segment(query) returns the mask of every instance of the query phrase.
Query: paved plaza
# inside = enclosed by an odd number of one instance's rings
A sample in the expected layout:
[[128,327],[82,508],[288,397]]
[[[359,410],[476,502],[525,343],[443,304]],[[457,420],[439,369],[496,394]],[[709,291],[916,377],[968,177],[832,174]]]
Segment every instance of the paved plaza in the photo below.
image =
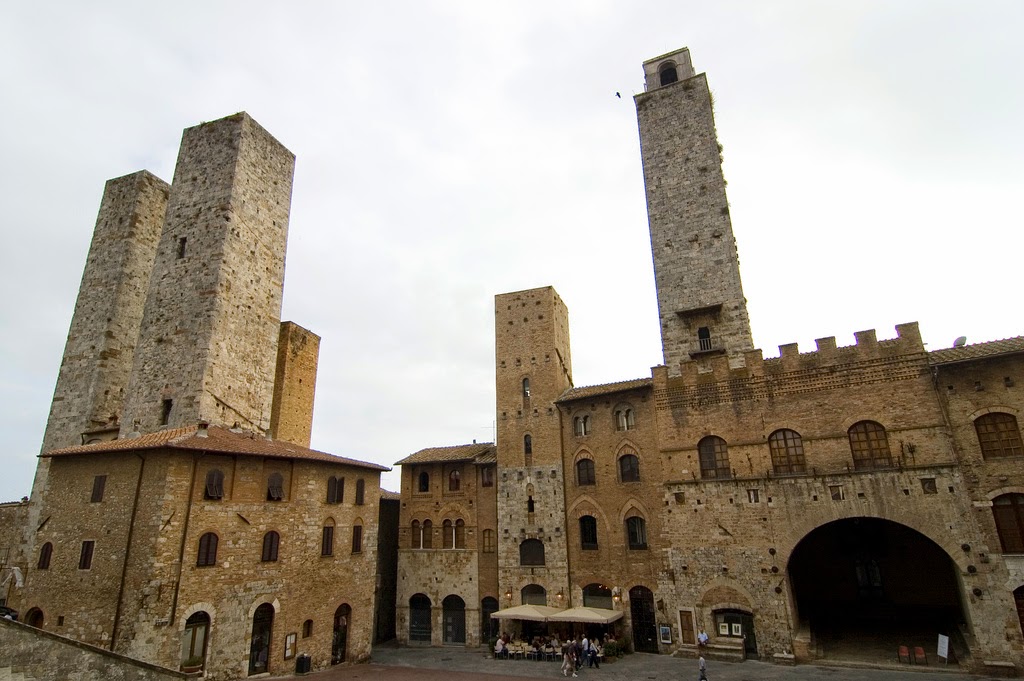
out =
[[[387,644],[374,646],[372,663],[363,665],[343,665],[307,676],[313,681],[479,681],[481,673],[488,675],[487,681],[520,678],[561,678],[560,663],[519,660],[494,660],[481,649],[400,647]],[[755,661],[736,663],[708,661],[708,681],[772,681],[776,680],[879,681],[984,681],[993,677],[972,676],[955,669],[938,666],[857,668],[832,666],[800,665],[793,667]],[[695,681],[698,675],[696,660],[661,655],[634,653],[597,669],[583,668],[579,673],[579,681]]]

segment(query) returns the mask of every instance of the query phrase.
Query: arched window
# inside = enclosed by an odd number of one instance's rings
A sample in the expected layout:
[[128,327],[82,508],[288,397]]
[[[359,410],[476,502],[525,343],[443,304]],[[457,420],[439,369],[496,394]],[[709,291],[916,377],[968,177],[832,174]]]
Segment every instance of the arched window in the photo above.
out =
[[545,564],[544,551],[544,543],[537,539],[526,539],[520,545],[520,566],[542,566]]
[[355,505],[364,505],[365,501],[365,480],[361,478],[356,481],[355,502],[354,500]]
[[636,516],[632,516],[626,519],[626,527],[629,550],[643,550],[647,549],[647,538],[645,521],[642,517]]
[[280,539],[279,534],[275,531],[270,531],[265,534],[263,539],[261,561],[264,562],[274,562],[278,560],[279,545]]
[[589,415],[580,415],[574,417],[573,422],[575,436],[586,436],[590,434],[591,426]]
[[41,548],[37,565],[37,569],[42,570],[49,570],[53,547],[51,542],[46,542]]
[[424,520],[423,524],[422,543],[422,549],[432,549],[432,541],[433,537],[432,532],[432,522],[429,520]]
[[308,619],[304,621],[302,629],[302,638],[308,638],[312,636],[313,626],[313,619]]
[[483,531],[482,538],[482,553],[494,553],[496,550],[495,534],[493,530],[487,529]]
[[328,479],[327,494],[327,504],[338,504],[343,502],[344,492],[344,477],[340,478],[332,476]]
[[455,525],[454,547],[457,549],[466,549],[466,537],[465,522],[461,519],[457,519]]
[[212,566],[216,564],[217,560],[218,537],[215,533],[209,532],[202,535],[199,541],[197,560],[197,566]]
[[982,453],[984,459],[1018,456],[1024,454],[1021,435],[1016,418],[1012,415],[1007,413],[988,413],[977,418],[974,423]]
[[204,666],[205,661],[210,624],[209,614],[203,611],[198,611],[189,616],[186,621],[182,639],[182,645],[181,658],[183,662],[187,660],[201,660]]
[[626,431],[634,429],[635,427],[634,413],[632,408],[624,405],[617,408],[614,413],[616,428],[617,431]]
[[613,594],[610,588],[602,584],[593,583],[586,586],[582,589],[583,603],[583,607],[591,607],[609,609],[613,609]]
[[997,531],[1001,544],[1003,554],[1017,554],[1024,553],[1024,495],[1015,493],[1000,496],[993,500],[993,513]]
[[421,526],[419,520],[413,520],[411,526],[410,548],[415,549],[423,549],[423,538]]
[[443,549],[450,549],[454,548],[454,525],[450,519],[445,519],[443,522]]
[[636,453],[631,450],[625,449],[618,459],[619,474],[621,482],[638,482],[640,479],[639,466],[639,461]]
[[423,471],[418,474],[418,493],[426,493],[430,491],[430,477],[428,472]]
[[593,459],[580,459],[576,464],[577,484],[581,486],[592,485],[596,485],[595,465]]
[[855,470],[892,467],[892,461],[885,428],[881,425],[872,421],[862,421],[853,425],[848,432]]
[[322,541],[321,556],[333,556],[333,545],[335,525],[333,519],[328,519],[322,529]]
[[224,477],[223,472],[218,469],[212,469],[207,472],[206,481],[204,492],[204,498],[208,500],[218,500],[223,498],[223,481]]
[[352,530],[352,553],[360,553],[362,550],[362,528],[361,524],[354,524]]
[[713,349],[713,345],[710,331],[708,327],[700,327],[698,330],[698,347],[700,351],[709,351]]
[[542,586],[535,584],[531,584],[521,588],[521,596],[522,604],[537,605],[546,605],[546,590]]
[[529,378],[522,378],[522,392],[524,400],[529,400],[531,395],[530,384]]
[[274,472],[268,478],[267,501],[281,501],[284,495],[283,490],[283,477],[280,473]]
[[461,474],[459,470],[451,470],[448,475],[448,492],[456,492],[461,490]]
[[678,76],[676,67],[674,63],[669,62],[660,66],[659,71],[659,77],[660,85],[664,86],[678,81]]
[[776,475],[784,475],[804,473],[806,468],[801,436],[795,431],[787,429],[781,429],[772,433],[768,439],[770,450],[773,470]]
[[595,517],[587,515],[579,518],[579,522],[581,541],[581,550],[598,550],[597,522]]
[[716,436],[709,436],[702,439],[698,444],[698,449],[702,479],[728,479],[732,477],[728,456],[728,448],[724,439]]
[[528,434],[524,436],[524,455],[532,455],[532,436]]

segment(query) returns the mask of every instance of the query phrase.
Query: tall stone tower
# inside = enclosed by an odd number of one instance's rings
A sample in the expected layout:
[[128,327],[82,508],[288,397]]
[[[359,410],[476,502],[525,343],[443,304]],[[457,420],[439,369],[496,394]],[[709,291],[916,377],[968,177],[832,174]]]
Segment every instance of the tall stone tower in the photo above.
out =
[[524,587],[528,586],[526,600],[536,604],[557,605],[556,593],[568,594],[568,577],[565,535],[565,511],[560,415],[553,402],[572,385],[568,316],[567,308],[553,288],[546,287],[495,296],[497,450],[499,478],[498,499],[498,581],[503,607],[520,604]]
[[644,62],[645,92],[635,96],[639,125],[648,212],[660,316],[664,361],[671,376],[680,374],[680,362],[722,353],[741,362],[740,354],[754,347],[740,278],[738,254],[732,229],[713,114],[713,105],[705,74],[695,75],[687,48]]
[[269,429],[277,353],[294,156],[244,112],[188,129],[184,132],[150,283],[122,419],[121,437],[204,421],[261,432]]

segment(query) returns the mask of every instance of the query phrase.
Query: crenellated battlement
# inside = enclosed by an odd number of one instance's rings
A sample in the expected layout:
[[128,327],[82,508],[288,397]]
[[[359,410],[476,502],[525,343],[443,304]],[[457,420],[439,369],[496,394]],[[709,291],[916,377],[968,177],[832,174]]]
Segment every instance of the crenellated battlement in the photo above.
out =
[[[660,366],[653,369],[654,389],[673,392],[673,402],[681,397],[716,402],[756,399],[761,394],[785,392],[804,392],[878,380],[879,371],[892,379],[908,378],[919,374],[918,365],[926,361],[926,353],[917,322],[896,325],[897,338],[878,340],[874,329],[855,333],[856,344],[849,346],[837,346],[835,337],[817,338],[815,351],[800,353],[798,343],[780,345],[780,356],[765,359],[760,348],[741,354],[742,363],[723,355],[681,362],[679,376],[669,378],[668,367]],[[693,391],[700,387],[700,395]]]

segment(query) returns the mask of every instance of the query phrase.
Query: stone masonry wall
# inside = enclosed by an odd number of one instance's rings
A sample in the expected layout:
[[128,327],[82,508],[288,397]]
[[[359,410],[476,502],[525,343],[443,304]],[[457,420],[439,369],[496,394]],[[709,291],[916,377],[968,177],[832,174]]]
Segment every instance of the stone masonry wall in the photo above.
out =
[[294,156],[245,113],[185,130],[154,268],[126,400],[123,432],[147,432],[201,421],[265,432],[269,428],[279,326]]
[[283,322],[280,327],[270,428],[273,439],[309,447],[311,438],[320,337],[292,322]]
[[635,96],[639,128],[665,364],[673,376],[698,346],[698,328],[707,327],[711,333],[711,346],[735,356],[754,347],[740,278],[738,254],[732,228],[713,113],[713,104],[704,73]]
[[20,623],[0,619],[0,674],[8,668],[36,681],[94,681],[99,678],[108,681],[164,681],[187,678],[185,674],[156,666],[30,627]]
[[[572,385],[567,308],[551,286],[495,296],[498,477],[498,578],[500,592],[512,591],[512,606],[520,603],[520,589],[531,584],[540,585],[547,591],[548,604],[555,604],[555,595],[568,587],[568,567],[565,541],[564,514],[565,506],[561,443],[562,421],[554,401]],[[520,566],[520,546],[526,539],[539,539],[545,546],[544,566]],[[533,452],[526,454],[524,439],[529,434]],[[529,392],[523,390],[523,379],[529,379]],[[502,596],[501,607],[511,604]],[[532,513],[528,508],[531,497],[534,505]]]

